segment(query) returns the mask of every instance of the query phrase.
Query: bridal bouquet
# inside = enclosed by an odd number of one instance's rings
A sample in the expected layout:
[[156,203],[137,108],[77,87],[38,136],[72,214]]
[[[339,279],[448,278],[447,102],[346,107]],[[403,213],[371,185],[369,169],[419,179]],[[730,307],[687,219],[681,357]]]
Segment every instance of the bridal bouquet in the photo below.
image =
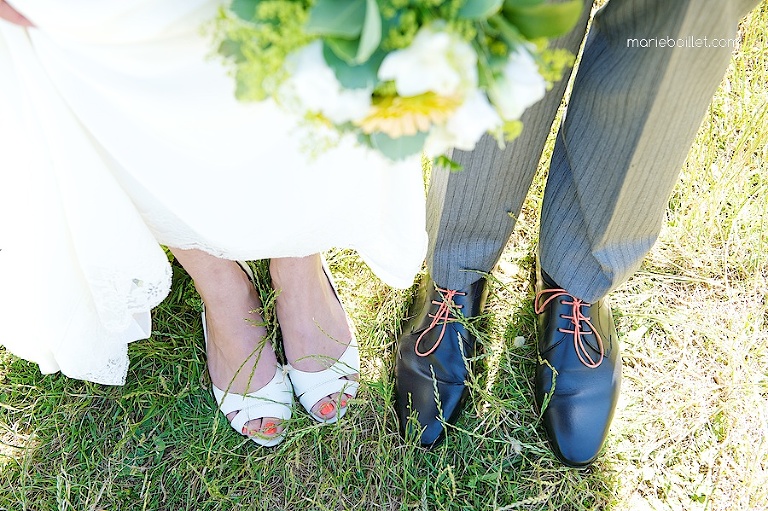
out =
[[352,133],[364,144],[395,160],[424,151],[451,164],[443,155],[451,148],[471,150],[484,133],[492,133],[501,144],[517,136],[523,125],[518,121],[524,110],[542,98],[548,85],[560,78],[564,69],[572,64],[573,56],[568,51],[547,49],[547,39],[566,33],[577,22],[583,2],[578,0],[549,5],[537,0],[234,0],[218,21],[219,52],[232,63],[237,84],[236,93],[240,100],[274,100],[282,107],[299,115],[312,125],[339,134]]

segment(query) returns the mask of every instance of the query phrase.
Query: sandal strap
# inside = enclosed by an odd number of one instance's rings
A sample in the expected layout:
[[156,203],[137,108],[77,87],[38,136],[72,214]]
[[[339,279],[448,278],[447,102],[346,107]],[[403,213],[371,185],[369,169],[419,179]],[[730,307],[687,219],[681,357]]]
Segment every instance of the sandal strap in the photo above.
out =
[[254,273],[249,264],[245,261],[244,261],[239,260],[235,261],[246,274],[251,282],[251,283],[256,284],[255,277]]
[[296,394],[303,407],[310,413],[313,406],[324,397],[336,393],[343,393],[352,397],[356,395],[359,385],[358,380],[344,379],[347,377],[359,374],[360,368],[359,352],[356,340],[354,336],[347,348],[341,356],[330,368],[317,372],[305,372],[288,365],[288,372]]
[[276,367],[275,375],[269,383],[257,391],[244,395],[224,391],[212,384],[213,393],[219,408],[225,416],[234,411],[239,412],[229,421],[234,430],[242,434],[242,429],[248,421],[268,417],[274,417],[286,421],[290,419],[292,414],[292,387],[289,379],[284,373],[281,367]]

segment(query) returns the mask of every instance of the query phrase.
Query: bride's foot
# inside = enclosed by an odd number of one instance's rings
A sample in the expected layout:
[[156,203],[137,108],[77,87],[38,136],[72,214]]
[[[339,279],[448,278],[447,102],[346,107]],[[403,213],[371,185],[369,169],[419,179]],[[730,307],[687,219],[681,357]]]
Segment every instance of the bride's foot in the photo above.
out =
[[[356,346],[349,346],[353,337],[346,315],[323,267],[320,255],[316,254],[302,258],[286,258],[272,259],[270,265],[273,287],[277,290],[276,311],[282,334],[285,354],[289,365],[299,373],[291,372],[291,379],[297,394],[311,395],[310,389],[304,392],[301,387],[321,387],[329,384],[339,391],[314,397],[314,404],[305,398],[302,403],[318,420],[333,421],[344,412],[349,399],[354,397],[357,386],[359,363]],[[311,382],[314,373],[318,373],[333,367],[332,373],[320,381]],[[304,386],[300,380],[308,380]]]
[[[274,378],[276,369],[279,365],[274,352],[268,340],[261,316],[255,311],[262,307],[255,290],[246,276],[247,288],[231,292],[217,300],[206,301],[207,353],[209,374],[214,387],[223,391],[225,396],[216,400],[226,399],[227,394],[244,396],[261,390]],[[280,436],[284,428],[278,417],[263,417],[245,422],[240,431],[245,436],[270,439]],[[225,416],[231,423],[240,411],[236,409]],[[237,268],[244,277],[244,272]]]
[[[267,332],[257,311],[262,306],[257,292],[245,271],[236,262],[219,259],[199,251],[172,249],[173,253],[193,278],[205,305],[208,368],[213,385],[223,392],[223,397],[217,397],[217,401],[236,403],[239,397],[261,390],[274,379],[279,365],[271,345],[266,336]],[[274,440],[282,434],[284,428],[279,417],[261,417],[246,421],[238,430],[244,435],[260,440]],[[241,410],[235,409],[226,414],[231,424]],[[244,402],[243,407],[250,404]]]

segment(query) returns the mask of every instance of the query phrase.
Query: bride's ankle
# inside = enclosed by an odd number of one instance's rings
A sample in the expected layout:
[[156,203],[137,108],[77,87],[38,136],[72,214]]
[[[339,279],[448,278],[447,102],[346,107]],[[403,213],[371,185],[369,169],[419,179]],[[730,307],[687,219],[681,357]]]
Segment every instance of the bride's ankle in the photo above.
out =
[[320,254],[313,254],[309,256],[293,258],[279,258],[271,259],[269,268],[271,277],[276,289],[294,284],[301,284],[305,283],[307,279],[318,276],[322,274],[322,264]]
[[223,301],[210,308],[206,304],[208,364],[212,379],[217,386],[234,384],[238,393],[257,389],[267,382],[273,375],[278,362],[262,318],[257,309],[260,303],[251,301],[251,306],[239,300],[234,302]]
[[258,293],[246,274],[237,267],[238,272],[224,271],[212,275],[204,282],[195,281],[196,288],[207,309],[212,312],[222,307],[227,308],[237,307],[237,304],[241,304],[245,311],[249,312],[261,305]]

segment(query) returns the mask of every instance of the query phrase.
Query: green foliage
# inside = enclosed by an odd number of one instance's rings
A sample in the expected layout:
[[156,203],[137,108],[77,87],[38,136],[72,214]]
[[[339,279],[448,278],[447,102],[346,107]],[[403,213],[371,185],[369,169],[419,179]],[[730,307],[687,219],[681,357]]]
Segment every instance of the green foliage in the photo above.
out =
[[505,142],[511,142],[521,134],[523,130],[523,125],[522,121],[518,120],[514,120],[505,122],[502,128]]
[[310,33],[321,36],[331,36],[349,39],[359,37],[362,31],[366,16],[367,1],[327,0],[318,0],[310,10],[308,19],[305,28]]
[[380,46],[382,35],[382,20],[376,0],[368,0],[352,2],[340,0],[318,0],[311,10],[307,24],[305,28],[310,33],[323,37],[326,44],[341,59],[351,65],[357,65],[364,64]]
[[257,101],[265,99],[276,92],[278,86],[285,78],[284,63],[287,55],[309,43],[314,37],[305,32],[304,27],[308,17],[309,1],[271,0],[242,0],[232,5],[237,11],[221,11],[217,24],[217,36],[220,40],[218,52],[228,60],[234,72],[236,83],[236,96],[242,101]]
[[323,55],[326,62],[334,72],[336,77],[343,87],[350,89],[374,87],[378,80],[377,73],[380,65],[387,53],[379,50],[366,61],[358,65],[352,65],[339,57],[337,55],[326,42],[323,48]]
[[465,19],[478,20],[485,19],[498,12],[503,4],[503,0],[467,0],[458,12],[458,17]]
[[433,168],[441,168],[449,170],[451,172],[457,172],[463,169],[462,165],[450,158],[446,155],[440,155],[434,159],[433,164]]
[[395,161],[404,159],[409,156],[421,153],[425,141],[428,133],[424,132],[420,132],[410,136],[404,136],[394,139],[383,133],[375,133],[370,136],[371,146],[375,148],[387,157]]
[[533,2],[518,2],[507,0],[503,10],[510,23],[514,24],[526,38],[531,39],[556,37],[564,34],[571,30],[579,19],[583,5],[583,0],[576,0],[555,4],[544,4],[538,3],[531,5],[519,5],[524,3],[529,4]]
[[256,18],[257,5],[263,0],[233,0],[230,6],[230,10],[241,19],[247,21],[254,21]]
[[376,0],[366,0],[365,18],[360,38],[359,46],[354,63],[359,64],[366,62],[380,46],[382,35],[382,21]]
[[408,47],[412,42],[416,35],[420,27],[417,12],[415,11],[406,11],[401,13],[397,13],[390,18],[391,22],[385,25],[389,28],[385,32],[386,36],[383,40],[382,44],[383,50],[390,51]]
[[[416,2],[409,0],[233,0],[229,11],[222,11],[218,24],[219,52],[232,66],[236,81],[236,96],[242,100],[262,100],[276,95],[280,86],[288,77],[284,64],[288,55],[317,38],[323,41],[323,58],[345,89],[372,88],[379,95],[383,89],[378,77],[379,66],[389,52],[408,47],[420,29],[434,24],[470,43],[478,55],[479,87],[488,87],[498,79],[510,53],[522,45],[528,45],[534,36],[545,42],[544,37],[560,34],[578,18],[580,1],[576,0],[553,6],[537,0],[423,0]],[[548,82],[554,82],[572,62],[570,55],[562,50],[548,52],[541,44],[536,54],[543,75]],[[360,139],[398,159],[414,151],[416,142],[425,138],[420,135],[397,142],[384,135]],[[337,127],[341,131],[355,131],[354,126]]]
[[551,84],[560,80],[565,72],[573,66],[575,61],[575,56],[569,51],[562,49],[546,49],[540,53],[538,62],[539,68],[539,72],[547,83]]

